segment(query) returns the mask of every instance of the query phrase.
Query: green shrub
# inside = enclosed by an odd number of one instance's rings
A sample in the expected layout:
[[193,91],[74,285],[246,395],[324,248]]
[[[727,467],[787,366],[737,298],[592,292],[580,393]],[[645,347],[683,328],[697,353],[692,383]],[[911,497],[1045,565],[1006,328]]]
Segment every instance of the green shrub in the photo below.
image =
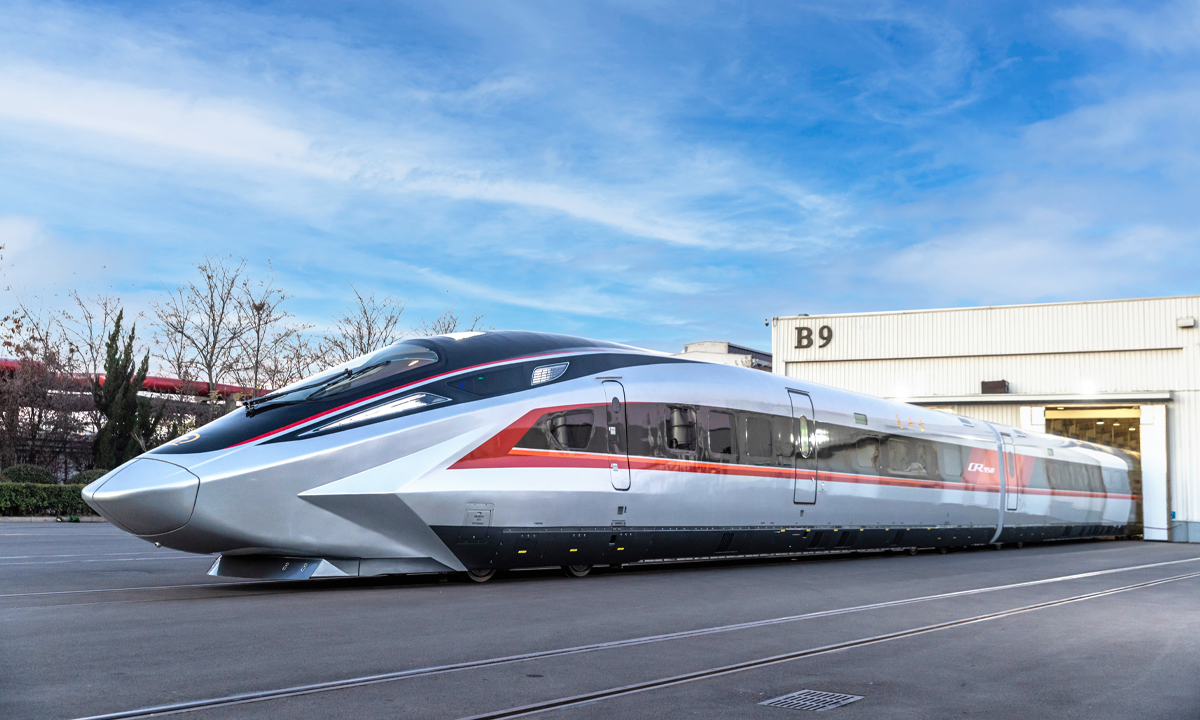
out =
[[71,476],[67,483],[74,484],[87,485],[111,471],[105,469],[93,469],[78,472]]
[[6,483],[11,482],[6,475],[4,475],[1,471],[0,474],[0,483]]
[[61,515],[96,515],[82,499],[81,492],[84,486],[79,484],[55,485],[10,482],[0,485],[0,516],[36,516],[50,514]]
[[29,464],[20,464],[6,468],[4,472],[10,482],[17,483],[45,484],[52,485],[58,484],[58,479],[49,471],[41,466]]

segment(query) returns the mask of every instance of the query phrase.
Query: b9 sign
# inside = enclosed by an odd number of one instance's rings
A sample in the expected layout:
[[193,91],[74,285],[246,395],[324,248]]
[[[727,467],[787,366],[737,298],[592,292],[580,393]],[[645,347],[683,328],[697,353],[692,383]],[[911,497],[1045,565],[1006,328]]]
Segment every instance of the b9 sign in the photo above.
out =
[[[811,348],[814,344],[814,338],[813,327],[797,327],[796,349],[803,349]],[[822,325],[817,332],[817,338],[820,342],[818,349],[826,347],[831,343],[833,336],[833,332],[831,327],[827,325]]]

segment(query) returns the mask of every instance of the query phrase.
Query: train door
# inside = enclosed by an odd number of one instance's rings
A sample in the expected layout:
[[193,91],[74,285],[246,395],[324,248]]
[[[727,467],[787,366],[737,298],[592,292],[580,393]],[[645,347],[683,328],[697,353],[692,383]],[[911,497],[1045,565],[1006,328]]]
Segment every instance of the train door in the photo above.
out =
[[793,422],[793,458],[795,479],[794,490],[794,503],[812,504],[816,502],[818,477],[813,439],[815,426],[813,405],[809,395],[798,391],[789,390]]
[[619,381],[607,380],[602,383],[606,405],[606,430],[610,459],[610,472],[612,485],[615,490],[628,490],[631,485],[631,472],[628,460],[628,427],[623,386]]
[[1009,434],[1001,434],[1003,454],[1003,465],[1006,506],[1006,511],[1017,511],[1020,497],[1019,493],[1013,440]]

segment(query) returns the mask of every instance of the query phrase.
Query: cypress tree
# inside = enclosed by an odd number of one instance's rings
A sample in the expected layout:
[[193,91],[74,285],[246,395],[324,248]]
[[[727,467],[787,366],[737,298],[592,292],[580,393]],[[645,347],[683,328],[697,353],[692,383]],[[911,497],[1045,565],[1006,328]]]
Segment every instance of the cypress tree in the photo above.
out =
[[96,468],[114,468],[146,450],[162,418],[163,409],[153,413],[149,400],[138,396],[138,392],[143,386],[148,371],[149,353],[144,356],[140,364],[135,368],[133,354],[136,326],[132,326],[123,343],[121,336],[123,316],[123,310],[118,314],[106,344],[105,380],[102,385],[97,377],[92,380],[93,399],[97,410],[106,418],[93,443],[93,458]]

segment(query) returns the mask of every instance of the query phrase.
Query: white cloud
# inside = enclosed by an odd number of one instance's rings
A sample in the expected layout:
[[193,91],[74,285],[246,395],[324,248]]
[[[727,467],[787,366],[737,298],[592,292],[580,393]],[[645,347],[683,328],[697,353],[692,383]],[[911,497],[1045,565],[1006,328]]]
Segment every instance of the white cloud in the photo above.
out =
[[260,112],[236,100],[139,86],[64,74],[34,67],[9,65],[0,68],[0,118],[56,133],[73,132],[88,136],[91,143],[104,141],[94,136],[113,138],[211,160],[228,161],[292,170],[319,177],[345,179],[350,173],[329,160],[314,158],[312,137],[270,121]]
[[589,191],[575,191],[550,183],[522,181],[477,179],[444,175],[424,175],[400,181],[398,189],[405,191],[428,192],[452,198],[515,204],[557,211],[575,218],[608,226],[635,236],[655,239],[682,245],[713,246],[721,243],[703,237],[691,223],[681,219],[661,219],[648,207],[636,205],[625,199],[605,198],[607,191],[594,188]]
[[[179,253],[154,253],[155,271],[177,278],[197,251],[285,254],[316,295],[352,277],[435,306],[445,289],[473,301],[572,317],[569,322],[733,328],[744,319],[827,301],[825,275],[844,284],[842,296],[882,306],[1063,299],[1153,285],[1171,270],[1198,218],[1187,206],[1199,187],[1194,167],[1200,96],[1187,72],[1130,83],[1099,75],[1085,89],[1094,104],[1021,128],[998,102],[997,113],[954,114],[987,94],[1023,31],[998,11],[945,12],[885,2],[816,6],[773,23],[737,10],[736,29],[721,4],[697,8],[687,27],[676,25],[678,6],[631,11],[655,16],[641,31],[664,36],[654,52],[621,44],[638,28],[588,25],[588,12],[491,6],[464,19],[413,17],[415,32],[434,41],[363,43],[351,25],[199,5],[183,17],[59,7],[49,22],[31,5],[25,30],[0,28],[0,39],[27,38],[0,48],[0,140],[32,157],[51,185],[96,170],[78,196],[115,177],[126,184],[109,195],[120,212],[80,211],[70,220],[11,202],[3,210],[43,215],[55,229],[104,227],[110,236],[141,234],[143,245]],[[1159,15],[1076,8],[1057,17],[1086,37],[1115,37],[1150,52],[1184,51],[1194,24],[1182,5]],[[817,25],[844,47],[807,53],[803,38]],[[123,201],[122,193],[179,202],[165,211]],[[1014,93],[1056,92],[1036,79],[1005,86]],[[1070,94],[1084,86],[1076,68],[1059,80]],[[70,52],[78,37],[92,44],[87,52]],[[196,217],[194,234],[177,229]]]
[[[241,175],[264,171],[275,174],[259,177],[260,186],[279,185],[281,171],[298,179],[398,193],[427,193],[451,199],[470,200],[548,210],[635,236],[686,246],[711,247],[728,245],[737,234],[728,222],[713,222],[702,213],[677,211],[674,207],[703,192],[738,189],[755,171],[731,162],[713,164],[710,160],[658,171],[652,190],[644,191],[573,177],[563,183],[526,178],[506,160],[486,154],[466,159],[454,155],[455,137],[434,137],[401,129],[399,135],[378,137],[348,117],[334,118],[345,125],[332,134],[299,130],[275,119],[288,114],[243,100],[90,78],[28,66],[0,66],[0,125],[71,153],[103,156],[108,162],[174,168],[184,161],[209,165],[194,182],[207,182],[213,170]],[[841,214],[829,199],[790,184],[782,189],[810,216]],[[503,93],[522,86],[518,81],[501,80],[494,87],[468,90],[467,95]],[[255,190],[253,194],[275,201],[270,192]],[[304,202],[297,212],[306,214],[312,205]]]
[[1053,119],[1034,124],[1026,130],[1023,151],[1036,160],[1081,168],[1103,167],[1116,170],[1135,170],[1153,166],[1176,166],[1185,172],[1193,183],[1200,180],[1195,161],[1200,129],[1194,119],[1200,116],[1200,92],[1190,86],[1183,89],[1147,89],[1116,96],[1075,110]]
[[944,235],[880,256],[859,279],[889,288],[894,293],[907,296],[910,306],[958,305],[964,302],[988,304],[1120,296],[1144,284],[1149,277],[1162,274],[1163,260],[1182,243],[1176,234],[1164,227],[1135,226],[1100,237],[1088,237],[1083,228],[1069,218],[1045,212],[1033,212],[1015,222],[985,226],[963,232]]
[[1194,53],[1200,50],[1200,5],[1192,1],[1169,3],[1149,12],[1140,12],[1120,7],[1100,7],[1078,6],[1057,12],[1058,19],[1085,36],[1114,39],[1139,50],[1160,53]]

